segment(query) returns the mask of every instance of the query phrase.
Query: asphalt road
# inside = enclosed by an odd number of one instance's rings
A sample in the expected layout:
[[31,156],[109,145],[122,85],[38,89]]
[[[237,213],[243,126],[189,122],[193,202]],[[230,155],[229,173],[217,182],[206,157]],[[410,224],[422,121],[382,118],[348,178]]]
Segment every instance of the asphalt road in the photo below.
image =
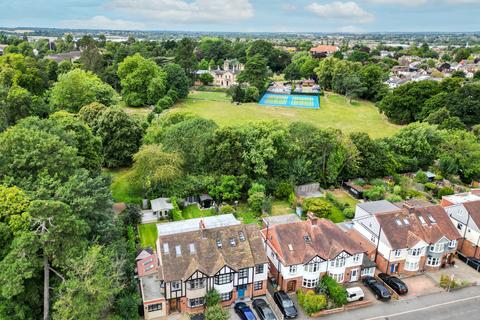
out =
[[395,302],[375,304],[375,305],[368,307],[324,317],[321,319],[336,320],[442,320],[465,319],[480,319],[480,287],[470,287],[452,293],[443,292]]

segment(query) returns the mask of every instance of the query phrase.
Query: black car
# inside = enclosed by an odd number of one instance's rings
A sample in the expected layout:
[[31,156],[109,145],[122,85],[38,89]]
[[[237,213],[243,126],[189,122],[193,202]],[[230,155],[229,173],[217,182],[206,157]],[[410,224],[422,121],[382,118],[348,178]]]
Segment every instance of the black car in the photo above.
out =
[[381,273],[377,276],[394,290],[397,293],[401,295],[408,293],[408,288],[406,284],[401,280],[398,278],[394,276],[390,276],[390,275],[383,273]]
[[472,258],[474,257],[469,257],[467,261],[467,264],[478,271],[480,271],[480,259]]
[[239,316],[242,320],[256,320],[256,318],[253,312],[248,305],[242,302],[239,302],[235,304],[234,309],[235,311]]
[[391,295],[386,287],[379,283],[375,278],[370,276],[366,276],[362,280],[365,286],[367,286],[374,294],[377,299],[387,301],[391,299]]
[[292,319],[293,318],[297,317],[298,312],[292,301],[288,295],[283,291],[278,291],[274,293],[274,300],[277,305],[284,316],[286,318]]
[[270,307],[265,300],[261,299],[255,299],[252,304],[260,319],[263,320],[277,320],[276,316],[275,315]]

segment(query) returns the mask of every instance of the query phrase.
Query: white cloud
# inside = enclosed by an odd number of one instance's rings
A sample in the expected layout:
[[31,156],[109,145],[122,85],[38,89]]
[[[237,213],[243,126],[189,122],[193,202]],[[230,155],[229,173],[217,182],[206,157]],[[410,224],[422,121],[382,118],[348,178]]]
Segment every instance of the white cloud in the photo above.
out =
[[369,22],[373,20],[374,16],[363,9],[355,2],[351,1],[347,2],[343,2],[335,1],[335,2],[324,4],[319,4],[315,2],[307,6],[306,9],[312,12],[318,16],[325,19],[334,19],[354,21],[356,22],[363,23]]
[[145,29],[146,25],[142,23],[124,20],[118,19],[111,19],[107,17],[103,16],[95,16],[88,19],[81,20],[83,19],[65,20],[61,21],[60,24],[61,27],[69,28],[88,29],[106,29],[113,30],[111,29],[122,30],[138,30]]
[[224,23],[242,21],[253,17],[254,13],[253,7],[249,0],[195,0],[191,1],[183,0],[111,0],[107,8],[117,9],[129,14],[139,16],[148,19],[158,19],[160,23],[168,22],[189,24],[200,23],[209,23],[222,22]]
[[454,5],[471,4],[475,4],[480,3],[480,0],[367,0],[367,2],[377,4],[389,4],[409,6],[418,6],[423,5],[428,3],[435,4],[447,4]]

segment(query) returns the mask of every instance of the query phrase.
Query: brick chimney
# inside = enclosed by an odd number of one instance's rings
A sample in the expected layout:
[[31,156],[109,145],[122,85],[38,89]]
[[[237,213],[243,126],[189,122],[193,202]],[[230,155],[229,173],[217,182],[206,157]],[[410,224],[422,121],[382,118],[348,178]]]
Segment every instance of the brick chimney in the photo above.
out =
[[318,217],[315,216],[312,212],[308,212],[307,215],[308,219],[310,220],[312,225],[315,226],[317,225],[318,221]]
[[415,208],[415,206],[407,201],[406,200],[403,204],[403,208],[409,212],[407,213],[413,213],[413,212]]
[[205,233],[206,227],[204,222],[202,218],[199,223],[199,229],[201,230],[202,238],[206,238]]

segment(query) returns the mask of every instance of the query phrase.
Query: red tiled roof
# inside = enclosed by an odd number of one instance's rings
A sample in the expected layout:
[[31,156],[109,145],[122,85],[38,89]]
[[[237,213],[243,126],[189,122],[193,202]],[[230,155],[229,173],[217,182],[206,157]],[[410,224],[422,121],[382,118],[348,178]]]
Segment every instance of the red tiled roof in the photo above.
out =
[[[267,236],[267,229],[262,230],[263,236],[268,238],[268,242],[275,250],[283,262],[287,265],[302,264],[306,263],[316,256],[326,260],[335,258],[339,254],[344,251],[350,254],[364,253],[365,251],[360,245],[350,238],[337,226],[329,220],[323,219],[318,219],[313,222],[311,220],[275,225],[269,228]],[[306,241],[304,236],[308,236],[310,240]]]
[[310,49],[310,52],[321,53],[325,52],[330,53],[338,51],[338,47],[329,45],[320,45],[316,47]]
[[[417,243],[422,240],[429,244],[435,243],[444,236],[450,240],[460,239],[460,235],[448,216],[444,208],[438,205],[432,205],[430,206],[412,208],[410,211],[406,209],[393,212],[383,213],[379,213],[375,215],[382,228],[382,230],[393,249],[411,248]],[[433,221],[429,218],[432,217]]]
[[473,202],[469,202],[463,203],[463,205],[469,214],[470,216],[477,226],[480,226],[480,201],[471,201]]
[[137,261],[137,272],[139,277],[140,277],[157,272],[159,263],[158,262],[158,258],[156,253],[154,253],[142,259]]

